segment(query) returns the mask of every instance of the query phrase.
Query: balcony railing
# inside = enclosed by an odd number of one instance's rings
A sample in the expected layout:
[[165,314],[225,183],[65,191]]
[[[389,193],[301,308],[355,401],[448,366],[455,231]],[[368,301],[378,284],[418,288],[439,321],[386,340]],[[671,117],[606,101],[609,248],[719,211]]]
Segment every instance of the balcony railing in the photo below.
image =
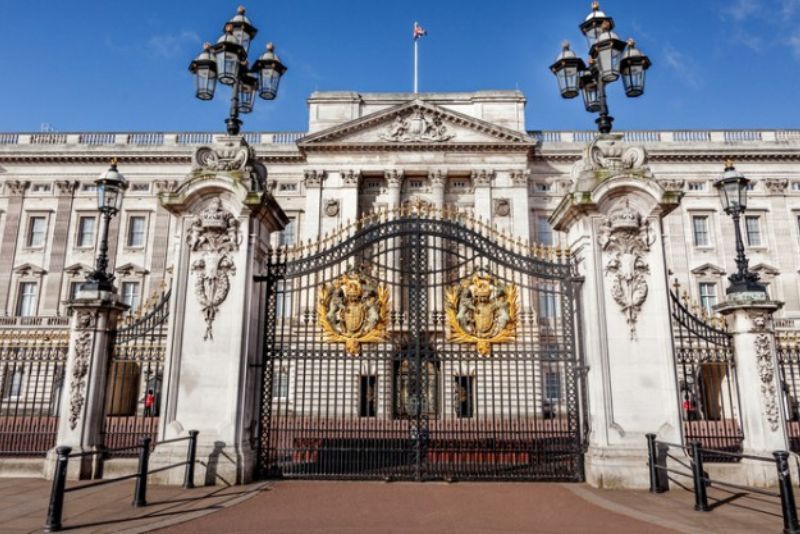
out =
[[8,316],[6,317],[0,317],[0,328],[7,327],[39,327],[43,326],[56,327],[69,327],[69,317],[63,316]]

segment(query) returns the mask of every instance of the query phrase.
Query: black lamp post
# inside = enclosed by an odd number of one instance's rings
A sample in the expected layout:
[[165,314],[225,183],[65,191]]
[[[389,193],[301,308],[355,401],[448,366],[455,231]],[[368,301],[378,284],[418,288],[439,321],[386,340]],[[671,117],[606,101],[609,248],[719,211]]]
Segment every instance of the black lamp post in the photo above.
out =
[[115,276],[107,272],[108,264],[108,231],[111,218],[120,211],[124,193],[128,186],[127,180],[117,169],[117,159],[113,158],[109,169],[104,172],[95,180],[97,195],[98,209],[102,215],[101,228],[101,237],[98,255],[95,262],[95,269],[87,277],[87,284],[88,288],[100,291],[114,291],[113,283]]
[[734,168],[732,161],[727,160],[723,175],[713,184],[718,191],[724,211],[732,217],[734,223],[736,244],[736,258],[737,272],[729,275],[730,285],[726,290],[726,294],[760,292],[766,294],[766,287],[758,281],[760,276],[748,270],[749,261],[745,254],[745,248],[743,242],[740,225],[740,217],[746,210],[748,185],[750,180]]
[[651,60],[637,49],[633,39],[623,42],[614,31],[614,20],[601,11],[598,2],[593,2],[592,11],[579,27],[588,41],[590,59],[586,63],[572,51],[568,42],[564,42],[562,51],[549,69],[557,76],[561,96],[566,99],[574,98],[582,91],[586,111],[600,114],[596,121],[600,133],[611,133],[613,118],[609,113],[605,87],[622,77],[625,92],[628,97],[638,97],[644,93],[645,71],[651,67]]
[[244,7],[238,7],[237,15],[225,24],[222,35],[213,46],[208,43],[204,44],[204,50],[190,63],[189,70],[195,75],[196,97],[202,100],[213,100],[217,81],[222,84],[232,86],[230,113],[226,121],[228,135],[238,135],[242,124],[238,114],[252,113],[257,93],[262,99],[269,100],[276,98],[280,79],[287,69],[276,56],[272,43],[267,44],[267,51],[248,67],[248,54],[250,43],[258,31],[246,16]]

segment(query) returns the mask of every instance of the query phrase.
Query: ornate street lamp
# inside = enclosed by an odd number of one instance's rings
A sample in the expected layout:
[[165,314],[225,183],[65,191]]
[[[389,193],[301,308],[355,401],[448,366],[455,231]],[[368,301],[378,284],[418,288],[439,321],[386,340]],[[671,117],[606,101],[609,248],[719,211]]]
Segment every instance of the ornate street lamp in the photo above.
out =
[[190,63],[189,70],[195,75],[195,95],[199,100],[212,100],[217,83],[232,86],[230,113],[226,121],[228,135],[239,135],[242,123],[238,115],[252,112],[256,94],[267,101],[276,98],[280,79],[287,69],[280,61],[275,53],[272,43],[267,44],[267,51],[254,62],[252,67],[248,67],[248,58],[249,46],[257,31],[245,14],[245,8],[239,7],[235,16],[225,24],[222,35],[213,46],[206,43],[202,52]]
[[114,291],[113,283],[115,276],[107,272],[108,262],[108,231],[111,218],[120,211],[124,193],[128,187],[128,183],[124,176],[117,171],[117,158],[112,158],[110,168],[104,172],[95,180],[97,196],[98,209],[102,215],[101,237],[98,255],[95,264],[95,269],[87,277],[87,283],[85,287],[99,291]]
[[550,68],[557,78],[561,95],[565,99],[575,98],[579,92],[583,94],[585,109],[591,113],[600,113],[596,121],[600,133],[611,133],[613,118],[609,115],[605,86],[622,77],[626,95],[630,97],[638,97],[644,93],[645,71],[651,67],[651,60],[636,48],[634,40],[622,41],[614,31],[614,20],[601,11],[598,2],[594,2],[590,13],[579,27],[588,42],[590,60],[585,62],[571,51],[568,42],[564,43],[562,51]]
[[766,287],[758,281],[760,276],[748,270],[749,261],[745,254],[745,249],[741,233],[740,222],[741,215],[746,211],[748,185],[750,180],[734,168],[732,161],[728,160],[725,165],[725,169],[723,175],[715,181],[714,186],[718,191],[724,211],[732,217],[734,223],[736,244],[736,258],[737,272],[729,275],[730,285],[726,290],[726,294],[737,293],[752,293],[756,292],[766,294]]

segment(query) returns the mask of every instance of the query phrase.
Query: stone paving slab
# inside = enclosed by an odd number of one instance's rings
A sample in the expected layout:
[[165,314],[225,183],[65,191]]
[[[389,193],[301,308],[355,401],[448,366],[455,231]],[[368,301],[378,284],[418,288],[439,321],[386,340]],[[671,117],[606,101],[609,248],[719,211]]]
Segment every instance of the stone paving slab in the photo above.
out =
[[[269,488],[267,483],[227,487],[200,487],[189,491],[178,487],[149,485],[147,496],[148,506],[140,508],[131,507],[135,482],[131,480],[66,493],[63,523],[65,532],[86,533],[126,533],[147,532],[179,522],[197,518],[243,501]],[[41,532],[46,518],[51,482],[40,479],[0,479],[0,532],[7,534]],[[67,482],[67,488],[83,486],[86,482]]]

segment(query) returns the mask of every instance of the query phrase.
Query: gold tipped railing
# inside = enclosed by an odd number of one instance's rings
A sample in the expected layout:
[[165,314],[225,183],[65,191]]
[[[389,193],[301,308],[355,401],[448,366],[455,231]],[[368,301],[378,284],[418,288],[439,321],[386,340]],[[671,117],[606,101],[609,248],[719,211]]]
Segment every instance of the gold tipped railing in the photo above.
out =
[[701,305],[693,299],[691,297],[687,289],[682,287],[677,278],[675,278],[672,285],[674,293],[680,300],[686,310],[690,312],[697,320],[716,330],[728,331],[727,322],[723,316],[717,313],[710,313],[705,307]]

